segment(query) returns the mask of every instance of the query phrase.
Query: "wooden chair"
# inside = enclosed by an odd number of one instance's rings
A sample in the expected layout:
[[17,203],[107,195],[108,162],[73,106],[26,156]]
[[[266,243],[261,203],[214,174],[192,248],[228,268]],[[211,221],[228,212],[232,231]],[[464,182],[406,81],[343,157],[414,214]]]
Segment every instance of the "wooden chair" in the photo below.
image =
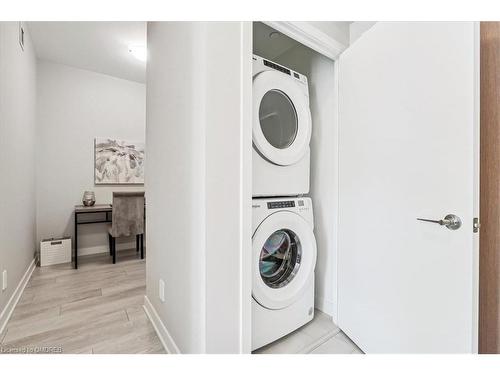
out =
[[140,247],[142,260],[144,257],[144,209],[145,199],[144,192],[113,192],[112,219],[112,223],[108,229],[108,233],[110,250],[110,254],[113,258],[113,264],[116,263],[116,238],[126,236],[136,236],[136,250],[138,253]]

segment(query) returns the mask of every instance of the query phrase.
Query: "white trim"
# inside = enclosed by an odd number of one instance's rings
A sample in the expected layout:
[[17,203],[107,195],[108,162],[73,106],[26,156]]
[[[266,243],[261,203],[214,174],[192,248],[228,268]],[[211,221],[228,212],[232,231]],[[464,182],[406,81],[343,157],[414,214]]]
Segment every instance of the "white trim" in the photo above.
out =
[[252,167],[251,163],[252,157],[252,37],[252,22],[242,22],[240,27],[241,33],[240,98],[240,125],[241,129],[240,142],[240,199],[241,203],[240,212],[240,237],[241,245],[239,249],[240,267],[240,345],[239,349],[241,354],[250,354],[252,342],[252,240]]
[[[474,62],[475,66],[474,77],[474,98],[475,96],[474,111],[474,158],[473,162],[474,164],[473,209],[474,217],[480,217],[480,125],[480,22],[474,22],[474,41],[475,45],[474,52]],[[472,263],[473,267],[472,274],[472,304],[473,308],[472,317],[472,338],[471,353],[478,353],[479,343],[479,272],[480,231],[473,235],[473,246]]]
[[338,325],[338,307],[339,303],[338,294],[338,287],[339,283],[338,279],[339,249],[338,235],[340,218],[339,211],[340,211],[339,206],[340,197],[339,193],[340,187],[339,177],[340,167],[340,155],[339,151],[340,147],[340,129],[339,106],[339,68],[340,60],[335,60],[334,63],[334,120],[333,124],[334,128],[334,137],[335,155],[336,161],[334,173],[334,190],[336,193],[334,197],[333,208],[335,215],[335,221],[332,229],[334,238],[334,250],[332,255],[332,259],[334,262],[334,273],[332,282],[335,287],[332,294],[333,306],[332,316],[335,324]]
[[264,23],[278,31],[286,35],[304,45],[335,61],[341,53],[347,48],[347,46],[332,38],[315,27],[305,22],[272,21],[265,21]]
[[337,325],[337,322],[335,318],[336,309],[337,309],[336,303],[332,300],[315,296],[315,302],[314,306],[315,308],[332,317],[332,321]]
[[11,296],[5,307],[0,315],[0,337],[6,327],[9,320],[23,292],[36,266],[35,258],[33,259],[27,269],[25,273],[19,282],[14,292]]
[[[109,246],[107,245],[96,245],[98,246],[93,246],[78,248],[78,257],[83,256],[97,254],[108,253],[109,255]],[[118,251],[125,250],[135,249],[136,244],[135,241],[126,241],[128,242],[124,242],[116,243],[116,248]]]
[[159,338],[161,342],[167,353],[172,354],[179,354],[181,353],[178,347],[157,313],[156,310],[149,300],[147,296],[144,296],[144,303],[143,307]]

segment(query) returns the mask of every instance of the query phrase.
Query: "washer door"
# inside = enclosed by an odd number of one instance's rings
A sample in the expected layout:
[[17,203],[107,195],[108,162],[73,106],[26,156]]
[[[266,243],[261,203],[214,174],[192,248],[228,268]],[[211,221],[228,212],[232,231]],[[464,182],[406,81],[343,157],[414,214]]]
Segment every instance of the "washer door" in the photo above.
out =
[[260,304],[269,309],[282,309],[292,304],[301,296],[314,272],[316,257],[316,241],[310,225],[299,215],[289,211],[279,211],[267,217],[256,230],[253,237],[253,297]]
[[274,71],[264,71],[253,78],[253,142],[260,154],[272,163],[284,166],[294,164],[302,158],[308,149],[311,136],[311,116],[308,99],[304,93],[300,83],[282,73]]

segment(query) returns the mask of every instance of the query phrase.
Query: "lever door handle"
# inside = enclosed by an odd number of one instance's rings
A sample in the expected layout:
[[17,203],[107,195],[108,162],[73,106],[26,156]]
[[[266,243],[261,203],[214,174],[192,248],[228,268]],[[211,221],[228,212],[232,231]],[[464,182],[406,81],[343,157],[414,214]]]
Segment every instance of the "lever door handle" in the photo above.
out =
[[448,229],[452,230],[456,230],[460,228],[462,223],[460,218],[457,216],[453,214],[447,214],[444,219],[439,220],[435,220],[422,218],[417,218],[417,220],[427,222],[436,223],[442,226],[446,226]]

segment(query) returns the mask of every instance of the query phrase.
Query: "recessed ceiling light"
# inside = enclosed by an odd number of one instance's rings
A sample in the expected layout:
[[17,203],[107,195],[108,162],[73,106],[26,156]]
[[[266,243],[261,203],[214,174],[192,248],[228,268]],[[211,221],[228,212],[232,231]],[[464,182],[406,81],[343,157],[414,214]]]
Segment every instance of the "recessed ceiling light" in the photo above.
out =
[[140,45],[130,45],[129,48],[129,52],[137,59],[141,61],[146,61],[147,57],[147,51],[146,46]]
[[269,37],[270,39],[274,39],[280,37],[281,33],[276,31],[271,32],[269,33]]

